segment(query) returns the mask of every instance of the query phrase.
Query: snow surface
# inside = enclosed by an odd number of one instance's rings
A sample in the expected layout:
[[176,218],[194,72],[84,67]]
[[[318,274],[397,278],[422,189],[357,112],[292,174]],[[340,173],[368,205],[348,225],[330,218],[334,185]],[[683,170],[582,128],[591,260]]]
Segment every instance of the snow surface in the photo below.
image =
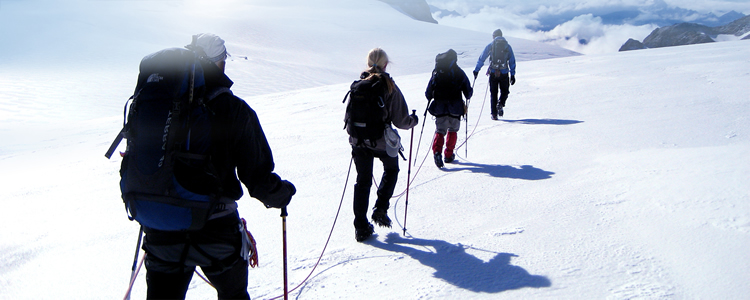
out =
[[[347,181],[351,153],[343,127],[343,98],[349,84],[364,68],[365,55],[371,47],[382,46],[391,57],[390,72],[421,119],[427,102],[423,96],[435,54],[454,47],[461,55],[458,62],[469,73],[488,39],[487,34],[414,21],[379,1],[240,1],[239,2],[134,1],[2,1],[0,9],[0,201],[0,299],[118,299],[126,293],[139,225],[126,219],[118,188],[120,159],[106,160],[103,154],[122,125],[122,106],[133,90],[140,58],[159,49],[188,44],[192,34],[211,31],[226,39],[231,57],[226,72],[236,82],[233,90],[257,111],[274,153],[278,173],[298,186],[287,217],[288,267],[290,299],[744,299],[750,292],[750,159],[750,79],[749,40],[583,56],[535,42],[509,39],[519,59],[517,77],[502,121],[490,121],[485,76],[477,80],[468,119],[459,133],[459,145],[465,141],[467,128],[471,139],[457,150],[458,161],[439,171],[427,157],[434,121],[400,133],[408,153],[414,151],[409,198],[407,235],[403,236],[406,182],[409,165],[404,162],[390,212],[393,229],[376,228],[376,237],[365,243],[355,242],[351,209],[353,177]],[[265,209],[258,201],[245,196],[238,205],[259,245],[260,267],[250,270],[249,293],[255,299],[268,299],[282,295],[282,228],[278,209]],[[195,276],[187,299],[214,299],[215,290]],[[145,270],[140,271],[133,290],[133,299],[145,299]],[[213,17],[196,19],[208,12]]]

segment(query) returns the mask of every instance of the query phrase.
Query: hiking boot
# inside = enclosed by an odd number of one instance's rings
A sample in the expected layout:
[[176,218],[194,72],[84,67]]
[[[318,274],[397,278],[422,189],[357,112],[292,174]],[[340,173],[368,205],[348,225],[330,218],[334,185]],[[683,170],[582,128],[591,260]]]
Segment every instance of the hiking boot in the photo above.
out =
[[372,215],[372,220],[381,227],[384,227],[391,228],[391,221],[389,217],[387,215],[387,210],[383,209],[375,209]]
[[445,163],[452,163],[455,159],[455,153],[454,153],[452,154],[450,155],[452,156],[446,156],[444,160]]
[[435,152],[437,153],[434,153],[434,159],[435,163],[438,168],[442,168],[444,166],[442,156],[439,152]]
[[499,108],[498,109],[498,116],[501,117],[504,115],[504,112],[502,107],[501,107]]
[[374,232],[374,228],[372,224],[368,223],[366,227],[355,227],[355,238],[358,242],[362,242],[368,239]]
[[498,116],[494,114],[491,116],[492,121],[493,120],[498,120]]

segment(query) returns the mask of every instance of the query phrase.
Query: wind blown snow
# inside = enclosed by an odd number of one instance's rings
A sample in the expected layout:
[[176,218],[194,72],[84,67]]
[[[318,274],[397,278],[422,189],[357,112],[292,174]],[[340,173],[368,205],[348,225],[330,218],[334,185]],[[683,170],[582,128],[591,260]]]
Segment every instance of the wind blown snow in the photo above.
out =
[[[226,39],[231,57],[226,72],[235,82],[233,90],[256,110],[274,153],[278,174],[294,183],[299,191],[290,204],[287,227],[290,297],[297,299],[654,299],[742,299],[750,292],[750,256],[745,254],[750,245],[750,78],[749,41],[739,41],[582,56],[564,49],[520,39],[508,39],[519,57],[516,80],[501,121],[490,121],[487,80],[483,73],[476,82],[467,120],[461,124],[457,162],[437,170],[428,154],[435,123],[425,112],[424,93],[436,54],[453,47],[459,54],[459,65],[470,74],[491,32],[475,32],[415,21],[379,1],[213,1],[211,6],[193,1],[72,1],[63,5],[56,2],[3,1],[0,5],[0,89],[0,265],[0,299],[114,299],[124,296],[130,277],[139,226],[127,219],[119,193],[119,159],[106,160],[103,155],[122,125],[122,109],[135,84],[140,58],[163,48],[184,46],[196,32],[212,32]],[[343,95],[364,68],[367,50],[380,46],[391,56],[390,72],[423,123],[400,134],[412,165],[402,161],[398,187],[389,212],[394,228],[376,228],[376,237],[364,243],[355,242],[351,207],[354,170],[350,170],[350,149],[343,126]],[[250,270],[249,293],[255,299],[268,299],[282,295],[282,233],[280,213],[247,196],[239,201],[240,211],[258,242],[260,266]],[[216,291],[194,276],[187,299],[213,299]],[[135,281],[133,299],[145,299],[145,273],[143,269]],[[406,179],[411,179],[406,217]]]

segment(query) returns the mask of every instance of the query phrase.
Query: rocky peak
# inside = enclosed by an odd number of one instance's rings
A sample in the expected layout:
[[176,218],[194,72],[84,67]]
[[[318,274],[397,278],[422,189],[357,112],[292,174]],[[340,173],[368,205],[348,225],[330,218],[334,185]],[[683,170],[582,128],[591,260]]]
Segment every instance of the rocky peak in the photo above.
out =
[[744,16],[726,25],[713,27],[692,23],[681,23],[669,26],[657,28],[653,31],[639,44],[637,40],[629,39],[620,49],[620,51],[676,46],[685,45],[715,42],[718,35],[733,35],[739,37],[746,35],[743,39],[748,39],[750,30],[750,16]]

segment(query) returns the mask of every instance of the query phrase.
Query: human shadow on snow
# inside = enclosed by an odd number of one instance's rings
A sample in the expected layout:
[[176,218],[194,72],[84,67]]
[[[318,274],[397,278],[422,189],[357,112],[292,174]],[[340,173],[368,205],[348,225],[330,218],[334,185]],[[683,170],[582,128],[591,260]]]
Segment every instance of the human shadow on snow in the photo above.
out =
[[535,125],[569,125],[581,123],[584,121],[572,120],[548,119],[531,119],[513,120],[501,119],[499,120],[508,123],[515,123]]
[[[413,238],[401,238],[398,233],[389,233],[386,238],[384,243],[372,238],[364,243],[389,251],[403,253],[417,260],[424,265],[435,268],[434,277],[439,278],[457,287],[475,292],[496,293],[528,287],[539,288],[551,286],[551,281],[544,276],[532,275],[522,268],[510,264],[511,258],[518,256],[510,253],[497,253],[493,258],[486,262],[466,252],[466,247],[460,244],[453,244],[440,240],[432,240]],[[401,245],[403,244],[417,246],[425,249],[423,250]],[[426,247],[433,247],[433,251]]]
[[500,165],[489,165],[457,161],[456,161],[452,165],[464,166],[465,167],[453,168],[443,168],[442,170],[447,172],[466,171],[470,171],[476,173],[484,173],[494,177],[530,180],[542,180],[551,178],[554,172],[547,171],[528,165],[523,165],[519,167]]

